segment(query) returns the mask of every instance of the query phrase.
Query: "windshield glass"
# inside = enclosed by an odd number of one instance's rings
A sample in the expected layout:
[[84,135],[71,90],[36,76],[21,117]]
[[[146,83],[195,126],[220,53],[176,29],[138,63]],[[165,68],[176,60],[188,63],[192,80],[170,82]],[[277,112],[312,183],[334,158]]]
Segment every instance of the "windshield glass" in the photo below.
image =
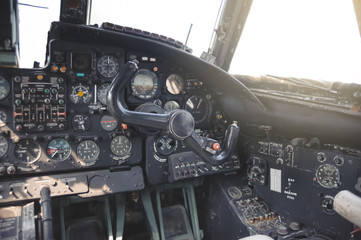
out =
[[318,80],[361,83],[361,43],[356,18],[352,1],[336,0],[254,0],[243,32],[231,64],[230,72],[234,74],[255,75],[274,75],[288,77],[308,78]]
[[149,1],[143,0],[92,0],[92,12],[90,22],[92,24],[100,24],[104,22],[108,22],[139,29],[167,36],[181,42],[186,43],[187,35],[192,24],[190,35],[187,44],[193,51],[194,56],[200,56],[203,51],[207,51],[209,46],[218,12],[222,4],[223,0],[188,0],[178,1],[170,0],[153,0]]
[[[357,23],[352,1],[336,0],[254,0],[242,35],[236,50],[229,73],[258,76],[267,74],[280,76],[306,78],[319,80],[361,83],[361,46]],[[223,5],[223,0],[187,0],[179,2],[164,0],[134,0],[130,1],[122,0],[92,0],[90,24],[100,24],[104,22],[108,22],[140,29],[151,32],[158,33],[185,43],[190,29],[191,31],[187,44],[192,49],[195,56],[200,56],[203,51],[208,51],[220,9]],[[51,21],[59,21],[60,0],[24,0],[19,3],[20,21],[20,67],[32,67],[34,61],[38,61],[42,67],[45,57],[47,34]],[[42,20],[34,23],[34,16],[41,16]]]

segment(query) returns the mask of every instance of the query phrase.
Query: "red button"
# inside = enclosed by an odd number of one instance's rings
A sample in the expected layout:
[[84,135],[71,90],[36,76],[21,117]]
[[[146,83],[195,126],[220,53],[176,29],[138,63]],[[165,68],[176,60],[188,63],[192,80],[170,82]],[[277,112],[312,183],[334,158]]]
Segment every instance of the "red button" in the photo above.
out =
[[218,143],[213,143],[212,146],[213,149],[217,151],[218,150],[220,149],[220,144]]

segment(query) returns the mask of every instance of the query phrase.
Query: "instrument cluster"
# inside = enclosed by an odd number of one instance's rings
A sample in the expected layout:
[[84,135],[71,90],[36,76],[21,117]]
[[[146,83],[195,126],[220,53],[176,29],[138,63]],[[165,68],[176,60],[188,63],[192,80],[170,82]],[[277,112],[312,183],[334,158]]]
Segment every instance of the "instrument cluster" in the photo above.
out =
[[[111,81],[119,72],[127,60],[139,59],[139,70],[125,91],[128,107],[139,111],[160,112],[167,112],[177,109],[185,109],[193,115],[197,127],[203,130],[211,127],[211,122],[213,111],[213,96],[207,90],[203,81],[175,64],[157,56],[149,56],[143,53],[126,52],[120,48],[76,43],[56,40],[50,43],[50,59],[46,68],[42,69],[0,69],[0,176],[74,170],[85,168],[99,168],[123,165],[138,165],[144,158],[142,143],[142,133],[148,134],[147,129],[136,129],[119,122],[107,111],[107,94]],[[177,147],[177,141],[166,135],[158,139],[155,149],[166,156],[172,153]]]

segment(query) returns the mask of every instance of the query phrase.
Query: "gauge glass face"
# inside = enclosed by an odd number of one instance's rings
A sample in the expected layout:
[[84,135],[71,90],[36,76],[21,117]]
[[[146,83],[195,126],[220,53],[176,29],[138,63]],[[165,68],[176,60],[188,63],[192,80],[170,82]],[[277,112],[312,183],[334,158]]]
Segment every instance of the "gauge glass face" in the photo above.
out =
[[6,113],[4,111],[0,111],[0,127],[5,126],[6,125],[7,117]]
[[6,153],[8,149],[8,143],[6,139],[4,138],[6,137],[0,136],[0,158],[4,156]]
[[74,130],[77,131],[84,131],[88,130],[91,124],[91,120],[90,120],[89,116],[80,114],[81,115],[75,115],[72,120],[72,125]]
[[158,80],[155,74],[147,70],[142,69],[138,72],[132,80],[131,82],[131,86],[133,94],[137,97],[141,99],[149,99],[155,96],[156,92],[158,88]]
[[177,146],[177,141],[171,137],[167,135],[163,135],[157,139],[156,144],[155,142],[156,150],[157,152],[163,155],[168,155],[172,153],[176,150]]
[[323,164],[319,166],[316,172],[316,178],[320,185],[326,188],[336,188],[339,186],[340,180],[340,176],[339,171],[334,165],[328,164]]
[[112,153],[117,156],[119,156],[119,157],[128,155],[130,153],[132,146],[132,145],[129,139],[126,137],[122,135],[114,138],[113,139],[111,142],[110,148]]
[[101,127],[106,131],[112,131],[116,129],[118,124],[118,123],[116,119],[109,115],[104,115],[101,119]]
[[242,192],[236,187],[230,187],[229,189],[228,187],[228,192],[231,197],[235,199],[240,199],[242,196]]
[[184,88],[184,80],[180,75],[176,74],[172,74],[167,78],[166,83],[166,85],[167,89],[170,93],[175,95],[180,93]]
[[71,153],[71,149],[70,145],[66,140],[59,138],[58,138],[50,141],[47,146],[46,152],[48,156],[52,159],[59,161],[61,161],[65,160],[69,157]]
[[4,78],[0,76],[0,101],[4,100],[9,94],[10,92],[10,86],[8,81]]
[[32,163],[36,161],[40,158],[41,152],[41,148],[39,144],[33,140],[31,139],[23,139],[16,144],[14,151],[15,157],[20,160],[27,163]]
[[77,85],[72,87],[72,89],[70,95],[70,100],[75,104],[88,104],[91,102],[93,95],[92,97],[92,92],[89,86],[88,86],[80,84]]
[[106,55],[104,56],[103,56],[98,60],[97,65],[98,72],[104,77],[111,78],[109,77],[114,77],[118,72],[120,68],[119,62],[114,56]]
[[78,145],[76,153],[77,153],[77,156],[87,164],[93,164],[98,158],[100,154],[100,149],[98,145],[98,144],[91,140],[85,140]]
[[169,112],[173,110],[180,109],[180,108],[179,104],[175,101],[169,101],[165,103],[164,106],[164,110],[166,113]]
[[98,99],[101,103],[105,105],[107,104],[107,100],[106,99],[110,84],[108,83],[104,84],[102,84],[98,89],[97,93],[98,95]]
[[193,96],[189,98],[186,103],[185,110],[186,110],[191,113],[194,118],[196,124],[200,124],[204,122],[208,117],[209,113],[209,105],[208,101],[204,98],[200,96]]

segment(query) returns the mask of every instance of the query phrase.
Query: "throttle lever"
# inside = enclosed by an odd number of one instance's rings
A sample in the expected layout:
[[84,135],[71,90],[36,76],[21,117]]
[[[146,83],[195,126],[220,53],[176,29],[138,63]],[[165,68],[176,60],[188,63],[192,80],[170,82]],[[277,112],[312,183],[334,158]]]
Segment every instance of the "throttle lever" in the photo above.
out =
[[230,158],[236,146],[238,138],[239,132],[239,128],[236,121],[228,126],[226,133],[223,147],[221,152],[212,155],[206,152],[212,152],[206,149],[210,144],[208,143],[214,144],[215,140],[199,136],[193,131],[192,135],[184,140],[185,144],[192,149],[192,151],[196,153],[201,159],[213,165],[218,165],[222,164]]

